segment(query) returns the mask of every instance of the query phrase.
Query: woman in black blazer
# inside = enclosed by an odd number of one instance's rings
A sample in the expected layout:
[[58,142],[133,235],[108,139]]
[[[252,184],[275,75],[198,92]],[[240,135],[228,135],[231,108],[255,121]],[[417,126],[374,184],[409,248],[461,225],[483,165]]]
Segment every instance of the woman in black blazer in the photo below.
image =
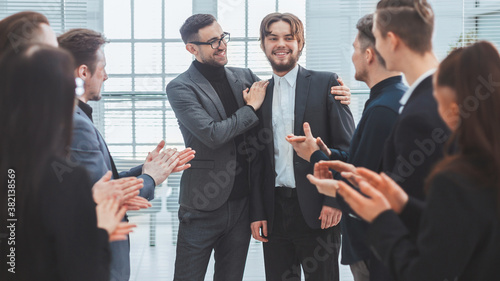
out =
[[[371,223],[368,235],[373,250],[389,268],[397,280],[433,281],[458,280],[500,280],[500,128],[498,124],[500,120],[500,55],[491,43],[480,42],[468,47],[455,50],[441,63],[434,77],[434,95],[438,103],[440,115],[453,132],[449,145],[456,152],[447,155],[434,169],[428,178],[426,189],[428,196],[425,204],[407,196],[397,184],[384,174],[380,175],[363,168],[356,169],[358,185],[366,197],[340,181],[338,192],[360,217]],[[329,194],[334,193],[325,180],[316,181],[319,190]],[[318,165],[317,177],[323,169]],[[410,236],[418,237],[416,243]],[[347,178],[353,174],[343,173]]]

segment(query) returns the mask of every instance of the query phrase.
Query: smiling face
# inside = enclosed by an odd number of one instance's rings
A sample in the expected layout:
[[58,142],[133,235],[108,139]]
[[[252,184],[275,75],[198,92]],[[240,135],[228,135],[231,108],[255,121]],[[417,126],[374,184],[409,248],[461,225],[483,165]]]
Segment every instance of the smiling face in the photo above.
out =
[[[214,49],[209,45],[196,45],[192,44],[194,52],[192,52],[195,56],[198,61],[202,63],[218,67],[226,65],[228,61],[227,58],[227,45],[223,40],[220,44],[218,48]],[[220,39],[224,32],[220,25],[216,21],[210,25],[200,29],[198,32],[198,42],[211,42]]]
[[269,26],[269,33],[265,38],[262,47],[274,71],[277,75],[282,76],[286,74],[296,66],[300,56],[302,45],[299,49],[299,43],[292,33],[290,24],[284,21],[276,21]]

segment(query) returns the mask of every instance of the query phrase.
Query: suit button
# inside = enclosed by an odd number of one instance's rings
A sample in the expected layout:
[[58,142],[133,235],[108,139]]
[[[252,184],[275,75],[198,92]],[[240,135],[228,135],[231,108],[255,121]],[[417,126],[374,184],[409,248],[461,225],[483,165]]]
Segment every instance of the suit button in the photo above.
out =
[[295,162],[295,165],[298,166],[299,164],[299,162]]

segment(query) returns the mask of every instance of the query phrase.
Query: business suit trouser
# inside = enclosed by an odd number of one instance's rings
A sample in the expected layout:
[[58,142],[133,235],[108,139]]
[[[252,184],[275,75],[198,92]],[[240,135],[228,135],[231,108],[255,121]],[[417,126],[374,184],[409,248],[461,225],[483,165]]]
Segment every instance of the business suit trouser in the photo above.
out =
[[214,249],[215,268],[214,281],[235,281],[242,280],[247,255],[251,232],[250,230],[248,198],[228,201],[215,211],[200,211],[180,206],[179,211],[179,226],[174,277],[174,281],[204,281],[211,253]]
[[275,195],[275,209],[274,222],[272,232],[269,236],[269,241],[263,244],[264,251],[266,278],[267,281],[301,281],[301,266],[304,272],[305,280],[310,281],[339,281],[338,257],[340,249],[340,227],[338,226],[326,229],[311,229],[304,220],[299,204],[296,189],[284,188],[276,188]]

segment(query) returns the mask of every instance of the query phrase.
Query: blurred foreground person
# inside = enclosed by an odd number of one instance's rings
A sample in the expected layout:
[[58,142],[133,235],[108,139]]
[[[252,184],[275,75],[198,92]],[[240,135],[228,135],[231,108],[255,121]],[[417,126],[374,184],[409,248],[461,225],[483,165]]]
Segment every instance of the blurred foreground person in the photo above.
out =
[[92,196],[90,179],[84,169],[75,167],[61,176],[57,167],[65,165],[70,143],[75,95],[75,80],[73,74],[73,59],[68,52],[49,46],[36,45],[9,51],[0,62],[0,131],[3,135],[0,139],[0,172],[2,198],[0,238],[1,254],[1,280],[108,280],[110,259],[109,240],[124,239],[130,227],[116,229],[127,208],[119,208],[119,201],[114,197],[102,200],[97,209]]
[[35,43],[40,44],[45,44],[57,47],[57,41],[55,33],[50,27],[48,19],[42,14],[30,11],[24,11],[12,15],[5,18],[0,21],[0,56],[9,51],[9,50],[13,50],[17,53],[22,46]]
[[[369,197],[364,196],[340,181],[338,192],[359,216],[371,223],[368,234],[372,248],[390,269],[396,280],[497,280],[500,275],[500,183],[498,175],[500,168],[500,129],[494,120],[500,120],[500,66],[500,54],[490,42],[480,42],[468,47],[453,51],[440,65],[434,77],[434,95],[437,101],[439,114],[453,133],[447,145],[456,145],[456,153],[446,155],[433,170],[427,181],[428,195],[425,206],[406,194],[395,182],[384,174],[379,175],[364,168],[356,168],[360,190]],[[318,164],[314,176],[309,176],[323,194],[334,195],[335,189],[330,186],[331,180],[318,179],[328,171],[325,165]],[[411,229],[409,220],[421,222],[418,228]],[[410,238],[414,233],[417,237],[417,243]]]

